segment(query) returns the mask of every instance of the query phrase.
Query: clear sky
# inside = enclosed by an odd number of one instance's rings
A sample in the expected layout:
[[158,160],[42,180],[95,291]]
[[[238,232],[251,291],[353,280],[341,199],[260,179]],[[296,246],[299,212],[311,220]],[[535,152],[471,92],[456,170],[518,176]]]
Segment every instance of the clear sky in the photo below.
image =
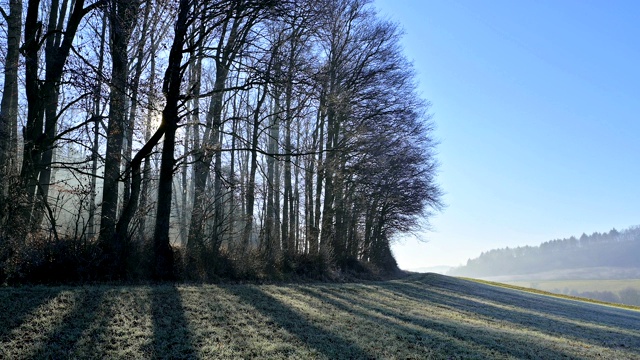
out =
[[443,265],[459,265],[487,250],[506,246],[535,245],[551,239],[640,225],[640,1],[570,0],[375,0],[374,4],[382,16],[399,23],[405,32],[403,43],[406,55],[415,64],[421,96],[433,102],[431,110],[437,127],[435,135],[440,141],[438,158],[441,163],[439,182],[445,192],[446,210],[431,219],[433,231],[417,235],[423,242],[410,238],[392,247],[401,268]]

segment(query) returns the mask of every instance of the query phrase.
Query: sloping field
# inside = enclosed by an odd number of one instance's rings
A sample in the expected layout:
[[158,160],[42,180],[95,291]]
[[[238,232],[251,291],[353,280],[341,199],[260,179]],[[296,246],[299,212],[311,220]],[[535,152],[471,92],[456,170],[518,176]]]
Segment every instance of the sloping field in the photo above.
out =
[[524,287],[530,287],[536,289],[557,293],[569,293],[573,290],[582,293],[582,292],[597,291],[607,291],[615,293],[618,293],[623,290],[631,288],[640,290],[640,279],[621,279],[619,280],[560,280],[538,281],[508,281],[507,284]]
[[384,359],[475,358],[577,358],[640,359],[640,312],[522,292],[434,274],[419,274],[399,280],[361,284],[229,285],[188,286],[180,285],[117,287],[100,286],[84,287],[32,287],[0,289],[0,358],[306,358]]

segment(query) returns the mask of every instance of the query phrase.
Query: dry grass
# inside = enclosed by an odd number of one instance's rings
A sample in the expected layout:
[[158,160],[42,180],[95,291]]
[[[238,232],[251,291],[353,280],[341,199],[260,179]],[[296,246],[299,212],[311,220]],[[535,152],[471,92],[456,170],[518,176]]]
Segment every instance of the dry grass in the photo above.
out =
[[3,288],[0,293],[0,358],[229,358],[411,359],[552,358],[640,358],[640,312],[533,294],[432,274],[411,276],[401,280],[360,284],[337,284],[162,286],[113,287],[43,287]]

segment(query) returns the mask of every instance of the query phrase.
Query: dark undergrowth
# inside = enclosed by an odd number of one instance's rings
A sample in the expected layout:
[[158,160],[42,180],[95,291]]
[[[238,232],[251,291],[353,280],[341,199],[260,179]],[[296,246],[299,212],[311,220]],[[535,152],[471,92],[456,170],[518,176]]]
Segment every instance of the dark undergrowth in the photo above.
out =
[[[45,235],[18,241],[5,239],[0,245],[0,284],[10,285],[29,284],[84,284],[105,283],[144,284],[153,281],[152,241],[125,241],[117,251],[123,255],[116,261],[94,240],[64,239],[56,240]],[[186,257],[183,248],[174,246],[173,251],[174,264],[172,281],[177,282],[200,283],[243,282],[265,283],[276,282],[297,282],[314,281],[337,282],[396,278],[402,274],[393,259],[380,266],[353,258],[335,259],[328,251],[321,251],[317,254],[290,254],[278,253],[267,258],[258,248],[242,251],[223,248],[215,252],[204,252],[196,256]]]

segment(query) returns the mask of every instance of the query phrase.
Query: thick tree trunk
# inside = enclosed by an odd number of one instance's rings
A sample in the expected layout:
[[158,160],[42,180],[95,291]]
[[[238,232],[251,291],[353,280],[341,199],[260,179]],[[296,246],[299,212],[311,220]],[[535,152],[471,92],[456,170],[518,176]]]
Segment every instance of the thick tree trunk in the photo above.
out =
[[162,158],[158,188],[158,200],[154,239],[154,253],[155,257],[154,278],[158,280],[168,280],[173,278],[174,274],[173,270],[174,262],[169,235],[171,211],[172,183],[175,161],[174,157],[175,135],[179,119],[178,110],[178,104],[180,96],[180,87],[182,80],[181,66],[184,42],[188,27],[188,21],[191,9],[189,0],[180,0],[179,12],[175,28],[175,34],[169,57],[169,61],[163,84],[163,90],[165,94],[166,102],[162,117],[162,123],[166,127],[165,138],[163,145]]
[[324,189],[324,193],[322,219],[321,236],[320,245],[324,247],[331,248],[334,236],[334,218],[335,214],[334,203],[334,184],[335,162],[335,155],[333,146],[334,144],[333,140],[335,137],[335,116],[330,106],[328,113],[327,122],[327,135],[326,148],[327,154],[323,169],[324,180],[325,184]]
[[172,188],[172,184],[175,160],[174,158],[175,142],[175,134],[177,127],[178,116],[177,111],[177,100],[173,104],[167,105],[163,113],[163,118],[166,118],[166,129],[163,142],[162,157],[158,187],[158,198],[154,237],[154,248],[155,258],[154,277],[158,280],[167,280],[173,278],[173,255],[170,243],[169,233],[171,217]]
[[17,170],[17,137],[18,103],[18,88],[19,52],[21,35],[22,17],[22,0],[11,0],[9,4],[10,8],[7,31],[7,52],[5,61],[3,90],[2,99],[0,105],[0,220],[3,219],[7,211],[7,198],[9,194],[9,181],[8,177],[15,174]]
[[126,131],[127,107],[127,90],[129,69],[128,46],[139,4],[125,0],[110,0],[109,9],[112,68],[112,79],[110,89],[109,116],[109,122],[107,130],[107,142],[105,162],[102,209],[101,217],[100,240],[110,265],[115,267],[114,271],[121,271],[124,254],[124,240],[116,237],[116,220],[118,206],[120,169],[122,162],[122,149]]
[[33,201],[42,152],[39,145],[42,140],[42,134],[44,123],[40,85],[38,74],[39,66],[40,34],[39,14],[40,0],[29,0],[25,22],[25,43],[23,47],[23,52],[25,59],[25,89],[27,100],[27,121],[24,130],[24,139],[23,162],[21,172],[21,177],[25,188],[27,201],[22,213],[23,217],[21,227],[26,230],[29,226]]

